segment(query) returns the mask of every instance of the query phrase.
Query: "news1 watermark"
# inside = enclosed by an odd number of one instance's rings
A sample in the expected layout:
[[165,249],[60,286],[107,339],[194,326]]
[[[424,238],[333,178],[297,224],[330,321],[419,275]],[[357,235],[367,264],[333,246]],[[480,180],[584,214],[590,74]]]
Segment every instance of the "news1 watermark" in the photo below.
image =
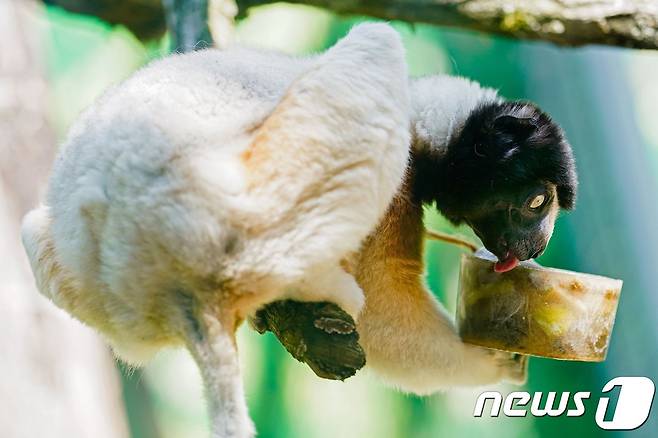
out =
[[[653,381],[647,377],[616,377],[606,383],[599,394],[595,417],[596,424],[603,430],[634,430],[642,426],[648,419],[651,411],[655,393],[655,386]],[[481,393],[475,404],[474,417],[482,417],[485,413],[487,401],[491,401],[491,407],[487,414],[492,417],[498,417],[501,413],[508,417],[524,417],[529,415],[536,417],[559,417],[565,415],[569,417],[582,417],[587,411],[585,400],[589,400],[593,395],[589,392],[562,392],[556,404],[558,392],[536,392],[532,395],[524,391],[511,392],[504,398],[500,392],[494,391],[489,391]],[[613,392],[619,388],[615,403],[611,403]],[[572,407],[568,409],[569,401],[573,401]]]

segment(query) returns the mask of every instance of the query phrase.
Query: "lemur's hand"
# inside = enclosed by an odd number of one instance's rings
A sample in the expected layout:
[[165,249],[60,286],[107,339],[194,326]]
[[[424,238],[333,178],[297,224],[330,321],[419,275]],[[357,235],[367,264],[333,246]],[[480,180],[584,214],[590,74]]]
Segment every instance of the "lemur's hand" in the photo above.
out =
[[503,373],[503,380],[512,384],[521,385],[525,384],[527,380],[528,366],[528,360],[529,356],[515,353],[509,353],[501,351],[492,350],[492,353],[495,357],[497,362]]
[[287,300],[272,303],[257,312],[249,321],[252,327],[262,334],[268,331],[273,332],[290,354],[298,360],[307,364],[319,377],[335,380],[343,380],[353,375],[365,365],[365,352],[358,342],[359,338],[353,318],[336,305],[328,302],[302,302]]

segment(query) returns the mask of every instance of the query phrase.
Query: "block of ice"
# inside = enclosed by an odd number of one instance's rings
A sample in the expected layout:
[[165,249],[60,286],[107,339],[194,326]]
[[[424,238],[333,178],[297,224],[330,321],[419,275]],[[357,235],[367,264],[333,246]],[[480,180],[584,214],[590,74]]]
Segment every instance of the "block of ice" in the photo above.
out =
[[496,349],[525,354],[569,360],[590,361],[603,361],[606,356],[610,335],[613,327],[622,281],[599,276],[543,267],[535,263],[523,263],[511,271],[502,274],[494,272],[492,260],[478,256],[464,255],[461,262],[460,287],[457,310],[457,319],[460,335],[465,342]]

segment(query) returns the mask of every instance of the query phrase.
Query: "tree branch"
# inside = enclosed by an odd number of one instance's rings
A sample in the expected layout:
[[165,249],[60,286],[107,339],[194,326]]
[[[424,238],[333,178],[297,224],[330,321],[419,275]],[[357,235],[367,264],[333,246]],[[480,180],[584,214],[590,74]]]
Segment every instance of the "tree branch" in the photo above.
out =
[[[415,23],[419,22],[468,29],[520,39],[543,40],[566,46],[576,46],[588,44],[599,44],[648,49],[658,49],[658,2],[654,0],[422,0],[357,0],[353,1],[333,0],[289,0],[290,3],[300,3],[321,7],[343,15],[366,15],[391,20],[400,20]],[[243,0],[238,2],[242,10],[254,6],[272,2],[271,0]]]
[[[321,7],[342,15],[364,15],[391,20],[400,20],[415,23],[419,22],[479,31],[519,39],[542,40],[565,46],[576,46],[588,44],[597,44],[647,49],[658,49],[658,2],[654,0],[355,0],[289,0],[290,3],[305,4]],[[165,27],[160,0],[43,0],[47,3],[61,6],[71,11],[94,15],[112,23],[124,24],[142,39],[160,35]],[[239,0],[238,4],[243,16],[250,7],[276,2],[274,0]],[[164,2],[189,3],[192,10],[205,1],[199,0],[163,0]],[[204,34],[200,40],[207,40]]]

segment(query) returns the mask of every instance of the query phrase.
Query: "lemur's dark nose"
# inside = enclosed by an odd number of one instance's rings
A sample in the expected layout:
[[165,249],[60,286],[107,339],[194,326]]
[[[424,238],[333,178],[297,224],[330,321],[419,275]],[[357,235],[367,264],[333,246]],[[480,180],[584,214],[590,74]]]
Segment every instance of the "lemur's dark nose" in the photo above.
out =
[[509,257],[510,253],[509,241],[503,236],[500,236],[495,242],[494,246],[490,251],[495,254],[498,259],[501,260],[507,259]]
[[509,246],[508,241],[504,236],[500,236],[498,240],[497,245],[500,250],[504,251],[508,250]]

